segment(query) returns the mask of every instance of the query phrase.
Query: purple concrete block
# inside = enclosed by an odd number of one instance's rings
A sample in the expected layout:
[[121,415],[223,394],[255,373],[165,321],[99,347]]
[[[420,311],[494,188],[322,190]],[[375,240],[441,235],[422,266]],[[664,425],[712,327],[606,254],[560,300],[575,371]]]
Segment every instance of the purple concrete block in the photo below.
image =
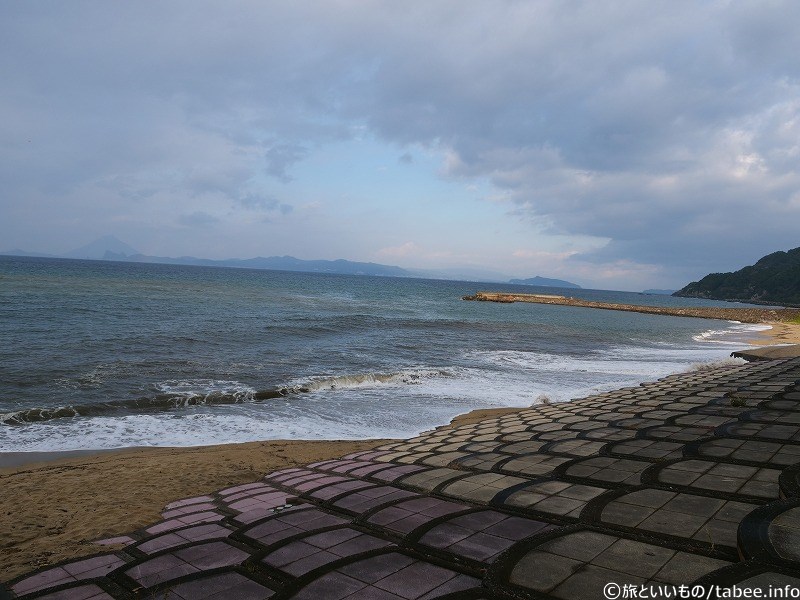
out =
[[213,510],[217,507],[212,503],[200,503],[176,508],[162,512],[162,519],[170,519],[184,515],[205,511]]
[[448,547],[449,551],[466,557],[481,561],[490,561],[503,551],[513,544],[514,542],[505,538],[495,537],[482,532],[479,532]]
[[310,496],[323,500],[328,500],[334,497],[347,492],[371,487],[373,484],[356,480],[352,480],[349,484],[350,485],[340,484],[333,485],[316,490]]
[[39,597],[38,600],[113,600],[113,598],[96,585],[89,584],[56,592]]
[[123,560],[114,555],[103,555],[63,565],[63,568],[71,575],[78,579],[86,579],[104,575],[125,564]]
[[238,500],[256,495],[272,493],[285,493],[273,487],[265,484],[259,484],[259,487],[250,489],[224,497],[224,503],[229,504]]
[[430,497],[421,497],[419,498],[413,499],[398,505],[400,507],[413,512],[420,512],[440,506],[445,501]]
[[363,461],[368,461],[390,453],[390,451],[365,451],[367,452],[362,452],[344,456],[343,458],[348,459],[357,459]]
[[294,576],[298,577],[323,566],[342,558],[327,551],[320,551],[314,554],[283,567],[284,571]]
[[477,531],[480,531],[496,524],[508,518],[507,515],[493,511],[480,511],[482,512],[473,513],[453,518],[449,522],[456,525]]
[[373,478],[388,482],[392,482],[401,477],[410,474],[405,470],[401,470],[401,467],[394,467],[374,474]]
[[379,526],[384,526],[412,515],[413,513],[397,506],[391,506],[380,511],[371,516],[368,520],[369,522]]
[[203,570],[240,564],[250,556],[247,552],[232,546],[222,541],[217,541],[189,547],[175,552],[176,556],[200,570]]
[[465,539],[474,533],[473,531],[450,523],[444,523],[435,527],[424,535],[420,540],[421,543],[436,548],[447,548],[453,544]]
[[293,598],[296,600],[341,600],[361,589],[367,586],[364,583],[340,573],[334,572],[314,581],[300,590]]
[[278,518],[282,522],[300,527],[308,531],[325,527],[347,523],[348,521],[323,512],[317,509],[298,511],[282,515]]
[[314,481],[325,478],[326,476],[322,474],[311,472],[303,474],[299,474],[295,476],[282,481],[281,480],[281,484],[288,487],[295,487],[301,484]]
[[362,492],[345,497],[335,502],[335,506],[357,513],[363,513],[371,509],[380,505],[418,495],[413,492],[405,490],[393,489],[393,490],[379,497],[370,498]]
[[413,563],[413,559],[405,555],[394,552],[389,553],[361,560],[339,568],[338,571],[366,583],[374,583],[405,568]]
[[261,535],[258,537],[254,536],[250,533],[245,534],[249,537],[251,537],[261,543],[262,545],[267,546],[277,543],[285,539],[305,532],[304,530],[293,526],[287,526],[285,529],[268,534]]
[[342,557],[387,547],[393,544],[389,542],[369,535],[363,534],[357,537],[330,548],[329,551]]
[[305,470],[298,468],[290,468],[273,472],[265,475],[263,479],[269,481],[281,481],[291,477],[295,474]]
[[233,519],[237,522],[244,525],[248,525],[256,521],[275,514],[274,509],[260,505],[252,509],[238,515]]
[[431,518],[431,519],[466,510],[472,507],[461,504],[453,503],[454,502],[441,501],[439,504],[430,508],[419,511],[423,514]]
[[285,479],[278,482],[282,486],[293,488],[297,485],[323,477],[323,475],[316,473],[309,474],[295,474]]
[[375,583],[375,586],[410,600],[419,598],[452,579],[456,574],[455,572],[427,563],[417,561],[411,565]]
[[346,473],[353,468],[359,464],[355,461],[338,461],[337,460],[338,464],[331,465],[327,468],[333,472],[342,473]]
[[218,513],[211,511],[207,511],[199,513],[194,513],[182,516],[176,519],[187,525],[199,522],[205,522],[222,520],[224,516]]
[[326,549],[361,535],[358,531],[348,528],[344,528],[325,532],[307,537],[302,540],[319,548]]
[[317,462],[306,465],[310,468],[316,468],[314,469],[322,468],[342,462],[338,460],[325,460],[323,461]]
[[219,538],[227,537],[232,533],[229,529],[217,524],[213,523],[211,524],[201,525],[193,527],[177,532],[177,535],[189,541],[196,541]]
[[169,533],[157,537],[143,543],[136,547],[147,554],[151,554],[176,546],[187,543],[185,539],[173,533]]
[[460,574],[421,597],[419,600],[432,600],[445,595],[480,587],[482,583],[478,580],[468,576]]
[[213,501],[213,498],[209,496],[201,496],[197,497],[179,500],[166,505],[164,510],[171,510],[177,508],[194,504],[210,502]]
[[485,533],[505,538],[516,541],[543,531],[547,528],[552,528],[549,524],[539,521],[515,517],[510,517],[486,529]]
[[16,594],[21,595],[41,590],[71,581],[75,580],[67,571],[60,567],[56,567],[39,573],[30,577],[24,579],[13,585],[12,589]]
[[229,508],[238,512],[246,512],[260,505],[263,507],[272,508],[284,505],[289,496],[282,492],[274,492],[245,498],[229,504]]
[[354,481],[348,478],[340,476],[326,475],[328,476],[324,476],[293,485],[299,491],[306,491],[323,486],[332,486],[330,485]]
[[170,594],[181,600],[226,600],[235,598],[237,600],[266,600],[275,595],[273,591],[237,573],[225,573],[183,583],[170,589]]
[[306,543],[303,541],[295,541],[284,546],[266,556],[262,561],[266,564],[277,567],[282,567],[289,564],[309,556],[320,552],[320,548]]
[[369,586],[349,596],[348,596],[346,600],[404,600],[402,597],[380,589],[373,586]]
[[430,520],[430,518],[422,514],[414,514],[396,521],[386,526],[390,529],[405,534],[409,533],[421,526],[427,524]]
[[350,470],[350,474],[358,477],[363,477],[371,475],[377,471],[384,470],[391,467],[386,463],[365,463],[365,466],[360,467],[351,471]]
[[144,530],[150,534],[156,534],[179,529],[191,524],[201,522],[211,522],[223,520],[223,515],[213,512],[207,511],[204,512],[185,516],[158,523]]
[[149,587],[153,585],[167,581],[185,575],[198,572],[198,569],[186,563],[173,555],[170,554],[149,560],[126,571],[127,575],[145,587]]

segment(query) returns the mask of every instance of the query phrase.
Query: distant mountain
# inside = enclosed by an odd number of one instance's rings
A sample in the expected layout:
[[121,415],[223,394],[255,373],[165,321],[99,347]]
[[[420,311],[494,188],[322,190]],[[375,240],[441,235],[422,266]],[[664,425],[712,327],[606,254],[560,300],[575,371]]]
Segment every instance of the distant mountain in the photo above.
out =
[[466,281],[490,282],[503,283],[508,281],[510,275],[499,272],[480,268],[465,266],[467,267],[456,267],[436,269],[408,269],[412,276],[428,279],[436,279]]
[[140,254],[137,250],[112,235],[108,235],[97,239],[92,242],[61,255],[63,258],[84,259],[104,259],[107,252],[110,252],[119,255],[129,256]]
[[[340,259],[336,260],[305,260],[290,256],[279,256],[216,260],[199,258],[191,256],[172,257],[156,256],[142,254],[131,246],[112,235],[107,235],[81,247],[59,256],[27,252],[16,248],[3,254],[22,256],[103,260],[127,262],[226,267],[307,272],[395,277],[416,277],[420,278],[492,282],[507,282],[509,275],[489,270],[471,267],[448,268],[435,270],[405,269],[401,267],[368,262],[357,262]],[[512,279],[511,283],[523,285],[573,288],[581,288],[576,284],[563,280],[536,277],[528,279]]]
[[765,256],[752,265],[735,272],[710,274],[697,282],[693,282],[673,294],[675,296],[742,301],[759,303],[800,305],[800,247],[785,252],[780,251]]
[[577,285],[577,284],[562,280],[536,276],[532,278],[522,279],[512,279],[508,282],[512,284],[535,286],[568,288],[581,289],[581,286]]
[[411,273],[399,267],[373,263],[357,262],[340,259],[336,260],[304,260],[289,256],[258,257],[247,259],[228,259],[220,260],[204,259],[188,256],[174,258],[170,257],[151,256],[139,254],[129,255],[106,252],[103,259],[127,262],[156,263],[202,266],[211,266],[304,272],[401,277],[412,277]]
[[641,292],[645,294],[658,295],[672,295],[677,291],[673,289],[648,289]]

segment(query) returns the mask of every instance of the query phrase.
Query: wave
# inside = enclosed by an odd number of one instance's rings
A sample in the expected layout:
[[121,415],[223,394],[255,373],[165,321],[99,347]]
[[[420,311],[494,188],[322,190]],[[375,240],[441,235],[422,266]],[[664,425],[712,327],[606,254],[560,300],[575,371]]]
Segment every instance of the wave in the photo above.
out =
[[0,414],[0,424],[18,425],[76,417],[93,417],[141,413],[157,413],[197,406],[227,405],[249,403],[258,403],[299,394],[327,390],[363,388],[379,385],[414,385],[435,377],[451,376],[447,371],[421,368],[404,370],[392,373],[372,373],[349,375],[312,377],[307,380],[267,389],[258,390],[237,382],[206,379],[194,380],[171,380],[155,385],[160,392],[154,396],[95,403],[43,408],[38,407]]
[[221,405],[263,401],[283,396],[279,390],[267,390],[258,392],[238,393],[213,392],[203,395],[161,394],[151,397],[142,397],[134,399],[116,400],[101,403],[69,405],[60,407],[42,408],[33,408],[0,414],[0,423],[7,425],[19,425],[65,418],[106,416],[133,413],[149,413],[164,412],[194,406]]
[[741,346],[750,342],[756,333],[768,330],[772,328],[770,325],[760,324],[746,324],[735,321],[728,321],[731,325],[726,329],[710,329],[702,332],[692,337],[693,341],[704,343],[710,343]]
[[301,383],[297,383],[284,388],[288,392],[310,392],[326,390],[349,389],[369,387],[384,385],[418,385],[429,379],[443,377],[453,377],[452,373],[445,370],[437,369],[416,368],[403,370],[392,373],[372,373],[326,377],[315,377]]

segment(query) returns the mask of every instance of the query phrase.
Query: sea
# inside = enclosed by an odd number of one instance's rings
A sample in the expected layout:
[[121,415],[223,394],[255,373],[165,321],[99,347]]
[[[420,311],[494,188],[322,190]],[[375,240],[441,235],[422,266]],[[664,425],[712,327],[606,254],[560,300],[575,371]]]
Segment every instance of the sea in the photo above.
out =
[[727,303],[609,291],[549,288],[456,281],[2,256],[0,260],[0,452],[41,452],[145,446],[190,446],[274,439],[347,439],[407,437],[446,423],[456,415],[481,408],[530,406],[544,401],[559,402],[656,379],[727,358],[733,348],[742,348],[762,325],[535,304],[503,304],[461,300],[481,289],[559,294],[609,302],[679,306],[715,306]]

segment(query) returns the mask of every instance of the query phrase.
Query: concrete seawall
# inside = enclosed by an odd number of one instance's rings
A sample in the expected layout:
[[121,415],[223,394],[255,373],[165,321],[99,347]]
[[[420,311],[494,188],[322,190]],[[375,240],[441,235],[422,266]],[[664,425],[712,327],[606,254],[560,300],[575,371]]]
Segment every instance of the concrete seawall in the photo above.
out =
[[733,320],[745,323],[758,323],[770,321],[789,321],[800,317],[800,309],[774,308],[759,308],[695,307],[662,307],[598,302],[557,295],[493,292],[485,291],[478,291],[474,296],[463,296],[463,300],[505,303],[522,302],[568,306],[675,316],[728,320]]

